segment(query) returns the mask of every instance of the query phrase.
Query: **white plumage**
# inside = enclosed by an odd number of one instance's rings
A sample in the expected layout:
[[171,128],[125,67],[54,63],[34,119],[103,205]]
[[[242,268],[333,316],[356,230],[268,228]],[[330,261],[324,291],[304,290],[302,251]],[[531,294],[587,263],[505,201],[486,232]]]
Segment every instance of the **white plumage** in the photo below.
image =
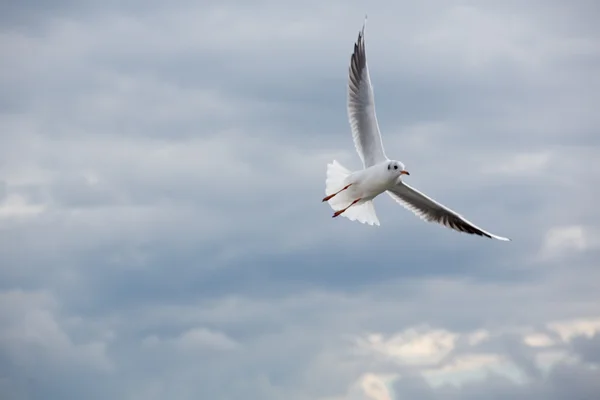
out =
[[364,170],[352,172],[334,160],[327,168],[326,191],[327,196],[323,199],[335,210],[334,217],[342,215],[349,219],[372,225],[380,225],[374,208],[373,199],[383,192],[387,192],[393,199],[426,221],[435,222],[457,231],[507,241],[511,239],[492,234],[478,227],[459,214],[406,184],[401,179],[402,175],[409,175],[402,162],[388,159],[385,153],[375,111],[374,95],[367,64],[364,37],[366,19],[358,36],[350,62],[348,82],[348,115],[355,147],[363,163]]

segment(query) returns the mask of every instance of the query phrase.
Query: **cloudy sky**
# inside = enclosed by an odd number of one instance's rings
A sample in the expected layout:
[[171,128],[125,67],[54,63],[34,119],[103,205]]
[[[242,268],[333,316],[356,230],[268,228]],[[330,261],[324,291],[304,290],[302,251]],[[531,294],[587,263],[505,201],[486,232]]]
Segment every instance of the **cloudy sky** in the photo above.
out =
[[[598,1],[294,1],[27,1],[0,4],[0,398],[5,399],[207,399],[324,400],[593,399],[600,390],[600,213],[596,210],[600,167],[600,34]],[[375,201],[381,228],[330,217],[333,211],[323,202],[326,164],[334,159],[351,168],[360,168],[346,117],[346,80],[349,58],[365,13],[369,15],[366,42],[379,119],[388,155],[404,162],[411,174],[406,181],[493,232],[513,239],[507,243],[462,234],[421,221],[385,195]]]

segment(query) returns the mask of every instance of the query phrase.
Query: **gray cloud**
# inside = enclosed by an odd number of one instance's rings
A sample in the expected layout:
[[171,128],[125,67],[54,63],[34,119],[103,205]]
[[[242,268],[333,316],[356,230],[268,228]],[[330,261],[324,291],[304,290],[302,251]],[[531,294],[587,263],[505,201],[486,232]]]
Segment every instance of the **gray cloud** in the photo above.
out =
[[503,377],[493,375],[481,382],[469,384],[459,388],[448,386],[433,390],[425,383],[401,382],[396,385],[395,390],[399,395],[399,399],[410,398],[429,399],[433,400],[442,399],[476,399],[484,396],[491,399],[503,399],[507,398],[522,399],[559,399],[576,398],[582,400],[594,399],[598,391],[598,372],[577,366],[565,365],[553,368],[549,375],[542,380],[526,385],[520,386]]
[[[402,374],[386,386],[394,398],[446,399],[471,397],[588,398],[597,389],[597,332],[590,319],[598,317],[597,270],[600,216],[595,210],[598,162],[597,68],[600,61],[595,2],[506,2],[428,2],[413,4],[380,2],[365,10],[361,2],[255,3],[251,6],[228,2],[22,2],[1,6],[0,49],[4,55],[0,75],[0,390],[4,398],[190,398],[384,399],[364,388],[383,383],[385,374]],[[380,123],[389,155],[402,159],[411,171],[410,183],[485,227],[515,240],[507,245],[470,237],[421,221],[384,196],[375,203],[383,225],[378,229],[330,218],[330,210],[322,204],[325,164],[335,158],[349,167],[358,168],[344,109],[345,79],[350,52],[365,11],[368,15],[367,43]],[[430,328],[460,336],[451,351],[431,368],[450,367],[477,350],[505,359],[527,379],[523,384],[497,373],[452,386],[433,386],[422,366],[400,365],[389,355],[365,354],[352,343],[370,332],[395,337],[416,328],[426,344]],[[575,362],[562,361],[545,370],[538,366],[539,349],[523,343],[525,332],[510,330],[516,325],[548,335]],[[477,330],[493,332],[493,338],[473,347],[467,334]],[[562,322],[560,332],[549,329],[547,324]]]

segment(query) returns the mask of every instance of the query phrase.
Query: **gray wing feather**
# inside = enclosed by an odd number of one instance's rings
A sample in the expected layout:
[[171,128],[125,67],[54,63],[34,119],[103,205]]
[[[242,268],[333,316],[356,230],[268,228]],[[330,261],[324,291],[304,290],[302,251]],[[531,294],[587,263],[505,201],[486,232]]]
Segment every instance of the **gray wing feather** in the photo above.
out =
[[400,181],[394,188],[388,191],[388,194],[399,203],[423,219],[430,222],[435,222],[457,231],[505,241],[510,241],[510,239],[492,234],[480,228],[463,217],[459,214],[441,204],[417,190]]
[[370,80],[366,57],[364,37],[365,24],[362,29],[359,33],[350,62],[348,85],[348,116],[356,149],[362,161],[365,168],[387,160],[384,150],[376,116],[373,89]]

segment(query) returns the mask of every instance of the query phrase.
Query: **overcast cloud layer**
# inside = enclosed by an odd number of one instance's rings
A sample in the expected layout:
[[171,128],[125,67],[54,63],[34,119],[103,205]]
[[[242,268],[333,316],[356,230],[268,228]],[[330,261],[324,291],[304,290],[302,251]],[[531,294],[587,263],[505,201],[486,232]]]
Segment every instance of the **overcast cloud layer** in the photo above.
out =
[[[600,389],[600,214],[597,210],[600,162],[600,34],[598,1],[303,1],[31,1],[0,4],[0,398],[5,399],[242,399],[333,400],[596,399]],[[422,221],[384,195],[374,203],[383,226],[376,228],[343,219],[332,220],[330,207],[322,203],[326,164],[335,158],[352,169],[361,167],[351,137],[345,109],[346,77],[350,54],[365,13],[369,14],[366,42],[380,125],[388,155],[403,161],[411,173],[407,181],[486,229],[514,240],[506,243],[461,234]]]

